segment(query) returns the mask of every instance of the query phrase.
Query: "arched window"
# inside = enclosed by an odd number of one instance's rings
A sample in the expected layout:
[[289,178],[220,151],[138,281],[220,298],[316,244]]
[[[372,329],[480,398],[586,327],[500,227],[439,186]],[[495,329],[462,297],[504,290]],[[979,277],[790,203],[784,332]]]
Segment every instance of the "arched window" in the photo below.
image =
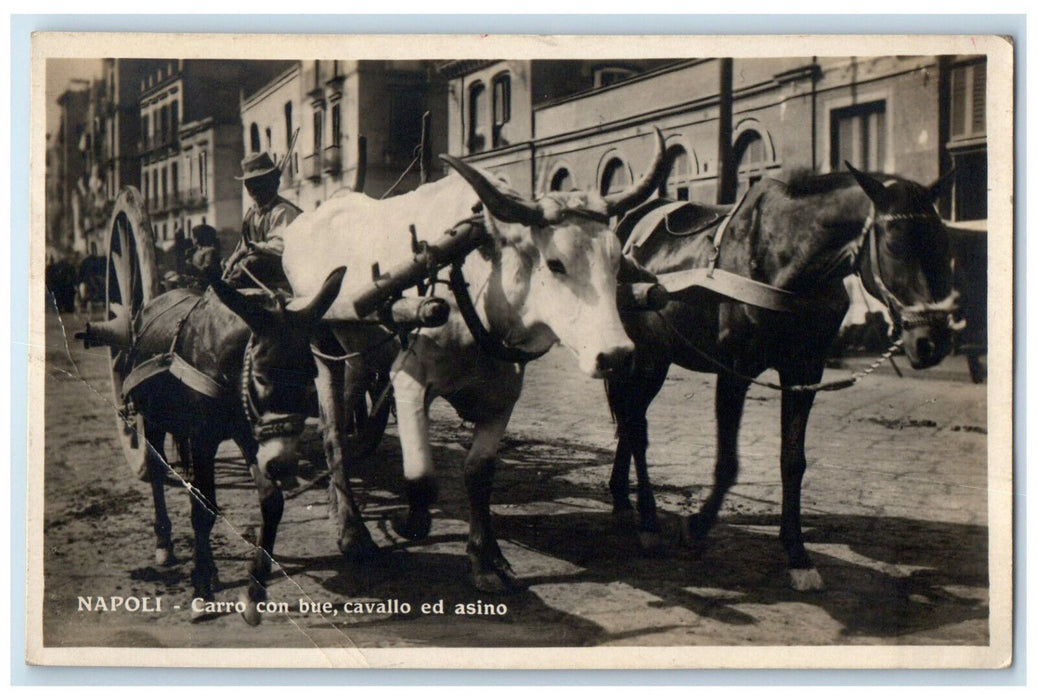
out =
[[669,176],[662,186],[662,196],[685,201],[689,200],[689,182],[693,172],[691,160],[687,151],[681,146],[673,146],[674,157]]
[[254,122],[250,125],[250,151],[254,153],[261,151],[260,133],[258,125]]
[[267,150],[272,150],[272,129],[268,126],[265,131],[267,146]]
[[476,83],[469,89],[469,103],[468,116],[469,120],[468,147],[470,153],[476,153],[485,149],[485,136],[482,121],[485,117],[483,117],[485,97],[485,86],[481,83]]
[[556,171],[551,178],[549,186],[550,191],[557,192],[567,192],[574,189],[574,181],[568,169],[563,167]]
[[733,150],[738,174],[738,194],[742,193],[764,177],[765,167],[769,160],[767,156],[764,140],[760,133],[754,130],[747,130],[738,137]]
[[616,157],[609,160],[602,172],[602,176],[600,188],[600,194],[605,195],[612,194],[626,190],[630,186],[631,182],[629,172],[624,162],[620,158]]
[[502,128],[510,121],[511,113],[511,82],[509,73],[504,73],[493,78],[493,119],[492,144],[494,148],[509,144],[502,136]]

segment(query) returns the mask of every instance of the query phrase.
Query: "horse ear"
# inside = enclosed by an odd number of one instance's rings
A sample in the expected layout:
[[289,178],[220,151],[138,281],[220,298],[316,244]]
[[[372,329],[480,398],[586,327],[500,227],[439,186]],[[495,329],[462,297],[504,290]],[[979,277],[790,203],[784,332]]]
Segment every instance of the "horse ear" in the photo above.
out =
[[844,161],[845,165],[869,198],[875,205],[877,209],[882,210],[887,209],[890,203],[889,195],[884,185],[876,179],[856,169],[849,162]]
[[260,331],[269,326],[270,316],[269,312],[264,309],[258,298],[246,296],[217,277],[212,277],[210,281],[211,288],[223,304],[238,316],[254,331]]
[[296,310],[292,310],[288,312],[295,321],[304,325],[312,325],[321,319],[327,312],[338,295],[347,270],[344,265],[335,269],[327,276],[320,290],[313,297],[309,299],[305,306]]
[[928,187],[930,201],[934,202],[942,195],[947,193],[954,180],[954,176],[957,168],[953,168],[936,181]]

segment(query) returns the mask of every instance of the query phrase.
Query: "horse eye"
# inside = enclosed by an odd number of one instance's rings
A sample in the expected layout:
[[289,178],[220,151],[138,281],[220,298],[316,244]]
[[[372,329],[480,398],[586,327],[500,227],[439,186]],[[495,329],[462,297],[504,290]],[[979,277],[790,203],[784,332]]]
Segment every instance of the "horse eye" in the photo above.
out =
[[559,259],[548,259],[547,262],[547,267],[554,273],[560,275],[566,275],[566,270],[565,266]]

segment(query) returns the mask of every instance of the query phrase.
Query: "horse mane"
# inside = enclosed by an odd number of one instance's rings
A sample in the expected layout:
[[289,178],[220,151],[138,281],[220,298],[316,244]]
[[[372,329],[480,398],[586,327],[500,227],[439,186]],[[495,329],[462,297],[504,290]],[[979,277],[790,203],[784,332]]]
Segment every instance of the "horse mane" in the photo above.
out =
[[[787,195],[793,198],[801,198],[816,195],[826,194],[843,189],[858,186],[850,171],[839,171],[827,173],[818,173],[807,168],[800,167],[792,169],[785,180]],[[868,174],[882,182],[892,180],[902,180],[902,178],[884,173],[872,172]]]

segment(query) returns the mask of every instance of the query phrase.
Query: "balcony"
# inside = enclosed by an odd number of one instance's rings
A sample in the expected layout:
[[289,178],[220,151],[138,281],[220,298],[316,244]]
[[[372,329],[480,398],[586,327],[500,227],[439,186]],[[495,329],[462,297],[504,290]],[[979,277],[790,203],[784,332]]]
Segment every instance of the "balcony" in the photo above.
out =
[[335,175],[340,173],[342,169],[341,152],[341,147],[337,145],[333,145],[324,148],[322,166],[323,172]]
[[308,179],[315,180],[320,180],[322,172],[321,167],[321,154],[318,152],[305,156],[303,164],[303,176]]
[[187,208],[198,208],[206,206],[208,201],[207,193],[202,192],[200,188],[190,188],[183,195],[183,205]]

